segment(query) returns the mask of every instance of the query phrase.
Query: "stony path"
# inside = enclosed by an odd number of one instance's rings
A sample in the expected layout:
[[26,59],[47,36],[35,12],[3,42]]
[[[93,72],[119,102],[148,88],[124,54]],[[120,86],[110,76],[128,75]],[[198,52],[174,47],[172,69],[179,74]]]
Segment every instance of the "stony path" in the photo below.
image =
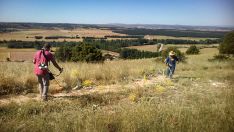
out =
[[[167,79],[163,76],[158,76],[156,77],[151,77],[147,79],[138,79],[134,80],[129,83],[125,84],[121,84],[105,85],[96,86],[83,88],[79,90],[72,90],[71,92],[67,93],[63,92],[54,94],[50,94],[50,96],[56,99],[56,98],[68,96],[78,96],[96,93],[102,94],[111,92],[116,93],[125,91],[131,89],[142,87],[148,87],[158,83],[166,80]],[[21,104],[27,102],[31,100],[38,101],[40,101],[40,97],[39,94],[33,93],[29,93],[31,94],[23,95],[8,95],[0,97],[0,105],[5,105],[10,103],[13,102]]]
[[[130,81],[126,84],[120,84],[106,85],[102,85],[90,87],[83,88],[79,90],[73,90],[68,93],[64,92],[57,93],[53,94],[49,94],[50,96],[49,100],[64,99],[63,97],[75,96],[79,97],[79,96],[92,94],[99,93],[97,94],[114,93],[118,93],[133,89],[144,87],[150,87],[155,85],[165,83],[163,84],[170,82],[168,83],[173,83],[173,82],[161,75],[159,75],[155,77],[150,77],[143,79],[137,79]],[[2,105],[6,105],[12,102],[20,104],[30,101],[34,100],[35,101],[40,101],[40,97],[38,93],[29,93],[31,94],[21,95],[8,95],[0,97],[0,106]],[[210,80],[208,83],[214,87],[225,87],[223,83],[215,82],[214,82]],[[170,85],[170,84],[168,86],[172,87]]]

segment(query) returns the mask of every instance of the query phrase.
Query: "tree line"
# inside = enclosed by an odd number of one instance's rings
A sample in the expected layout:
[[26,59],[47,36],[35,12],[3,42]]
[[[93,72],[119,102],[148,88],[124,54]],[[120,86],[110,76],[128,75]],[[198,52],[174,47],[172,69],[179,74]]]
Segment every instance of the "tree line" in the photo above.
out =
[[111,35],[107,35],[109,36],[104,36],[105,39],[110,38],[130,38],[143,39],[144,37],[144,35],[129,35],[123,36]]
[[229,32],[217,31],[207,31],[189,30],[185,30],[167,29],[150,29],[132,28],[124,28],[126,29],[121,29],[113,30],[113,32],[118,33],[132,35],[161,35],[165,36],[182,37],[194,37],[211,38],[223,38],[226,33],[228,33]]
[[[203,40],[199,41],[191,40],[180,40],[174,39],[160,40],[162,39],[156,40],[158,39],[152,40],[144,39],[122,40],[115,40],[95,39],[86,38],[81,42],[65,42],[67,41],[61,42],[46,42],[52,45],[52,47],[57,47],[56,53],[55,53],[57,58],[61,61],[84,61],[88,62],[103,61],[103,57],[101,53],[101,50],[105,50],[117,52],[120,54],[120,58],[127,59],[131,59],[148,58],[160,56],[158,52],[140,51],[136,49],[130,49],[125,47],[133,46],[146,45],[161,43],[186,43],[184,44],[192,43],[190,44],[199,43],[204,43],[208,44],[220,41],[221,40]],[[12,40],[10,41],[0,41],[0,45],[2,45],[6,44],[8,48],[32,48],[41,49],[45,42],[43,41],[18,41]]]
[[149,58],[157,57],[159,56],[159,52],[154,52],[144,51],[140,51],[136,49],[135,49],[124,48],[120,50],[120,58],[127,59],[134,59]]
[[[92,45],[97,48],[100,49],[108,50],[116,52],[120,52],[120,49],[125,47],[134,46],[147,45],[151,45],[159,43],[168,44],[208,44],[221,43],[222,41],[222,39],[215,39],[197,40],[192,40],[172,39],[156,39],[152,40],[144,39],[122,40],[112,40],[98,39],[94,39],[90,37],[85,37],[87,38],[83,38],[83,42]],[[26,41],[12,40],[8,41],[4,40],[5,41],[0,41],[0,46],[6,46],[9,48],[33,48],[40,49],[45,42],[43,41]],[[49,43],[54,47],[58,47],[63,44],[74,44],[72,45],[80,44],[80,42],[65,42],[67,41],[62,42],[58,42],[52,41],[54,42],[47,42]]]

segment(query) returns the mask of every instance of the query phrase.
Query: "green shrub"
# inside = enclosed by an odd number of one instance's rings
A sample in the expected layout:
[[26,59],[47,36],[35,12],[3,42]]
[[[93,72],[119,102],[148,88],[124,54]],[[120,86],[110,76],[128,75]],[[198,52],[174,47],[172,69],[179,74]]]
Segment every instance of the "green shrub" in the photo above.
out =
[[62,62],[66,61],[70,61],[72,56],[72,47],[68,45],[62,45],[56,50],[55,54],[56,58],[57,59],[60,61],[64,61]]
[[120,54],[120,58],[127,59],[136,59],[145,58],[149,58],[158,57],[159,53],[157,52],[141,51],[140,51],[136,49],[133,49],[125,48],[121,50]]
[[191,46],[187,49],[186,54],[199,54],[200,50],[194,45]]
[[209,61],[225,61],[230,59],[230,57],[226,55],[222,54],[217,54],[219,55],[215,55],[214,54],[213,59],[209,59]]
[[43,39],[43,36],[35,36],[35,39]]
[[88,44],[82,43],[82,44],[75,46],[72,50],[72,55],[71,60],[75,62],[79,61],[94,62],[99,62],[104,60],[103,56],[102,55],[101,51],[94,47]]
[[61,61],[71,61],[76,62],[80,61],[91,62],[99,62],[104,60],[102,55],[101,51],[94,47],[88,44],[82,43],[74,46],[68,45],[63,45],[59,47],[55,54],[56,58]]

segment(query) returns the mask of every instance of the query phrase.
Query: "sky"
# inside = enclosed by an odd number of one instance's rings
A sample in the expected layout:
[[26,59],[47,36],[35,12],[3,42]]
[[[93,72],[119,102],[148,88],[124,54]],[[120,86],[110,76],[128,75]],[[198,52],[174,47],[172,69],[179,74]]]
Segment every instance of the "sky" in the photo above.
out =
[[112,23],[135,24],[154,24],[177,25],[187,25],[210,26],[234,26],[234,0],[0,0],[0,22],[29,22],[52,23],[68,23],[91,24],[108,24]]

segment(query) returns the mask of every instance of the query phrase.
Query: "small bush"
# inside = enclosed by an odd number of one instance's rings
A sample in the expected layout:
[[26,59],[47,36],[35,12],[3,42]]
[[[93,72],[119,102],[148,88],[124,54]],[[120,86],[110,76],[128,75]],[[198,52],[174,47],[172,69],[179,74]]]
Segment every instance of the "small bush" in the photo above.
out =
[[42,36],[35,36],[35,39],[42,39],[44,37]]
[[226,55],[222,54],[218,54],[218,55],[213,56],[213,59],[209,59],[209,61],[225,61],[230,59],[230,57]]
[[158,57],[159,53],[157,52],[141,51],[140,51],[136,49],[133,49],[125,48],[121,50],[120,53],[120,58],[127,59],[134,59],[149,58]]
[[63,61],[71,61],[76,62],[80,61],[85,62],[103,62],[104,59],[102,55],[102,52],[96,48],[91,45],[83,43],[75,46],[66,46],[68,45],[60,46],[56,51],[55,55],[58,60]]
[[199,54],[200,50],[194,45],[191,46],[187,49],[186,54]]
[[178,57],[179,61],[184,62],[185,62],[186,58],[184,53],[182,53],[179,49],[178,51],[177,47],[169,47],[165,50],[163,50],[161,56],[162,54],[162,60],[164,61],[167,57],[168,56],[170,51],[174,51],[175,52],[177,57]]

